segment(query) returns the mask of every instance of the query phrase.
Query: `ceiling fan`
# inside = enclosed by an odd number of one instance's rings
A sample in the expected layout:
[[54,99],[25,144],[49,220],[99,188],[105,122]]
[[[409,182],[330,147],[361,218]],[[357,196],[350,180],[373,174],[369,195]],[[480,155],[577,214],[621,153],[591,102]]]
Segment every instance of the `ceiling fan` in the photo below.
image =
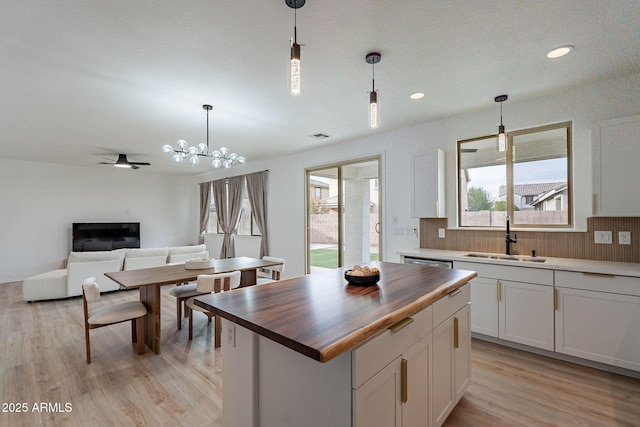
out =
[[147,166],[151,164],[147,162],[129,162],[125,154],[119,154],[117,161],[113,162],[100,162],[100,164],[112,165],[116,167],[125,168],[137,169],[141,166]]

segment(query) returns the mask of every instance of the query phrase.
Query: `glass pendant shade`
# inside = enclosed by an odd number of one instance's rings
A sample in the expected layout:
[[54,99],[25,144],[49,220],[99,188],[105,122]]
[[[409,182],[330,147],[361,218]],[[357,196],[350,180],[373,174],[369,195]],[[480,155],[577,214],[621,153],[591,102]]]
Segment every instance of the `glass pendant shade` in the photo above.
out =
[[379,124],[378,117],[378,111],[377,92],[370,92],[369,115],[369,126],[372,128],[377,128]]
[[506,136],[505,129],[503,125],[499,125],[498,142],[498,152],[502,152],[506,151]]
[[301,52],[300,45],[294,42],[291,48],[290,75],[290,91],[291,95],[297,96],[301,94]]

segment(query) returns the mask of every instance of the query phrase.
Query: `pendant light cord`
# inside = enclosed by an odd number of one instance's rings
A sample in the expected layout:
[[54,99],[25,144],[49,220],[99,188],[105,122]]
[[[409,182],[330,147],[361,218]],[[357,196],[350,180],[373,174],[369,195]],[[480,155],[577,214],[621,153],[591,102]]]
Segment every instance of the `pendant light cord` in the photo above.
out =
[[375,92],[375,63],[373,63],[372,66],[372,91]]
[[297,44],[297,0],[294,0],[294,44]]
[[207,109],[207,124],[206,128],[207,134],[206,138],[207,148],[207,155],[209,152],[209,109]]

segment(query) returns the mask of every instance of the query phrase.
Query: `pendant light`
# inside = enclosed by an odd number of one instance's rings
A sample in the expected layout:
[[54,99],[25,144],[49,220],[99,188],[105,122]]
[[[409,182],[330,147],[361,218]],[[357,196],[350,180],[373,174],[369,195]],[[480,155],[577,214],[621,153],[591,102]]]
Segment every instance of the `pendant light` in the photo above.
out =
[[508,99],[508,95],[500,95],[494,98],[494,102],[500,103],[500,123],[498,133],[497,148],[500,153],[506,151],[506,137],[505,128],[503,124],[502,111],[502,103]]
[[294,36],[291,42],[290,69],[289,71],[290,89],[291,95],[296,96],[300,95],[301,91],[301,46],[297,42],[297,9],[305,5],[305,0],[285,0],[285,2],[289,7],[294,9]]
[[379,125],[379,117],[378,106],[377,93],[375,89],[375,64],[379,63],[381,59],[381,54],[377,52],[372,52],[367,54],[365,59],[367,63],[372,65],[372,90],[369,94],[369,126],[372,128],[377,128]]

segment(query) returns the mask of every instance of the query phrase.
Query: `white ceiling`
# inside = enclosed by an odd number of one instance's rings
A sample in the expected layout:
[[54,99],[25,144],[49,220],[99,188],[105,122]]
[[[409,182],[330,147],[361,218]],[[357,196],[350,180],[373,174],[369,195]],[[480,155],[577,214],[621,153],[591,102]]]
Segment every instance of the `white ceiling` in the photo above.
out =
[[[281,0],[90,1],[74,0],[3,0],[0,21],[0,157],[92,166],[125,152],[131,161],[149,162],[153,165],[136,171],[189,174],[210,171],[209,161],[197,167],[173,164],[160,148],[181,138],[195,144],[206,141],[206,114],[201,104],[213,104],[210,120],[210,148],[224,146],[246,156],[249,162],[399,128],[473,110],[496,108],[496,126],[500,118],[494,96],[509,93],[509,102],[519,102],[563,88],[640,72],[640,5],[638,1],[424,0],[405,2],[386,0],[310,0],[297,12],[298,42],[303,45],[303,95],[290,97],[287,87],[289,41],[293,34],[294,11]],[[383,57],[375,69],[382,126],[374,131],[367,127],[368,92],[371,88],[372,66],[365,62],[366,53],[379,50]],[[575,45],[573,53],[553,61],[544,56],[552,48],[567,44]],[[416,102],[408,98],[413,91],[423,91],[426,96]],[[309,135],[324,132],[332,137],[319,141]]]

